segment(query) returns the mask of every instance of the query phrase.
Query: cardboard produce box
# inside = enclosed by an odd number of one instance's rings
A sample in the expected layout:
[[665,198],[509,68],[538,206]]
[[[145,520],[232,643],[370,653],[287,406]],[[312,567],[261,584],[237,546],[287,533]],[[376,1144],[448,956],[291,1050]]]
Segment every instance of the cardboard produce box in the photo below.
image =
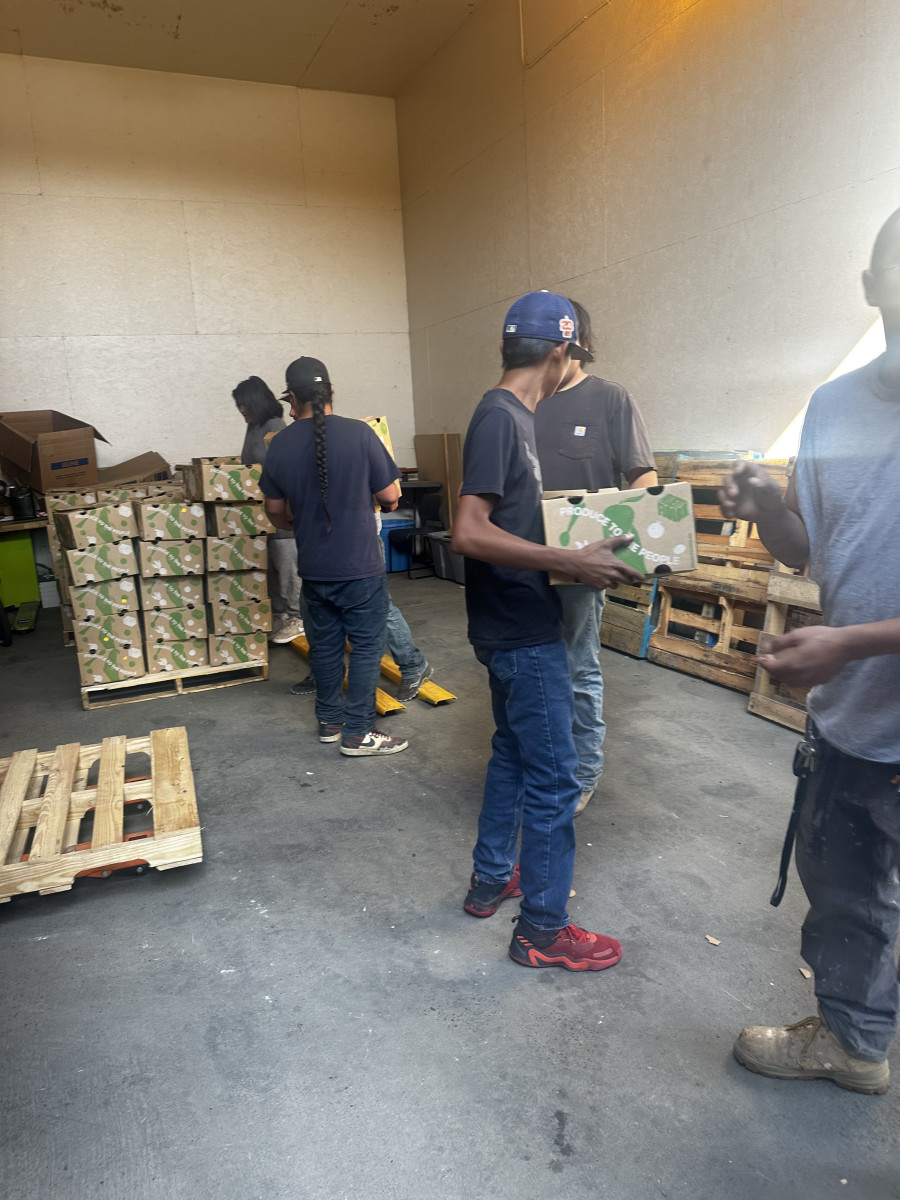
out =
[[167,578],[140,578],[139,583],[141,608],[146,610],[173,608],[177,609],[201,606],[205,603],[205,589],[203,576],[175,576]]
[[190,575],[203,574],[205,563],[204,549],[205,541],[167,541],[151,542],[137,541],[139,573],[142,577]]
[[140,538],[146,541],[173,540],[189,540],[206,537],[206,526],[205,511],[202,504],[162,499],[150,499],[139,502],[137,507]]
[[268,600],[268,577],[265,571],[243,571],[241,572],[226,572],[207,576],[207,593],[210,603],[240,603],[250,600]]
[[138,571],[133,542],[129,539],[116,543],[101,543],[90,549],[65,550],[65,555],[71,583],[76,586],[95,583],[128,575],[136,575]]
[[255,537],[206,538],[207,572],[237,572],[265,568],[267,563],[267,539],[263,534]]
[[54,524],[61,546],[67,549],[88,549],[100,543],[118,542],[126,538],[136,537],[138,532],[137,519],[132,505],[123,503],[118,505],[98,506],[87,509],[54,512]]
[[209,536],[226,537],[274,533],[275,528],[266,515],[264,504],[252,503],[242,504],[208,503],[206,507]]
[[69,603],[73,610],[74,619],[91,622],[94,618],[138,610],[138,591],[135,578],[130,575],[119,579],[69,588]]
[[[594,492],[545,492],[542,505],[546,544],[575,550],[600,540],[623,534],[634,534],[634,542],[616,551],[616,556],[645,575],[661,575],[694,571],[697,566],[696,540],[690,483],[685,482],[632,490],[607,489]],[[572,583],[571,578],[550,576],[551,583],[561,584]]]
[[211,604],[209,608],[211,633],[235,635],[272,630],[272,611],[269,602],[248,602],[240,604]]
[[215,458],[193,458],[192,464],[182,467],[184,481],[185,495],[190,501],[219,501],[224,502],[263,501],[264,497],[259,487],[261,466],[245,467],[237,457],[219,457]]
[[73,627],[76,647],[79,651],[95,655],[111,647],[123,649],[142,644],[143,638],[137,611],[98,617],[88,620],[74,620]]
[[208,645],[206,639],[187,640],[147,644],[147,658],[148,670],[150,674],[208,666]]
[[[98,486],[81,490],[49,490],[44,493],[48,512],[90,508],[98,505],[117,505],[123,503],[135,504],[139,500],[156,497],[166,497],[172,499],[181,499],[183,495],[182,485],[173,481],[137,483],[126,486],[102,487]],[[159,457],[151,454],[150,458],[155,459]],[[102,475],[104,471],[98,471],[98,475]]]
[[207,637],[207,621],[205,607],[194,608],[151,610],[145,611],[144,618],[146,637],[147,642],[187,641]]
[[48,489],[88,486],[96,483],[98,478],[95,439],[106,440],[90,425],[55,410],[46,409],[0,413],[0,455],[4,472],[11,478],[42,493]]
[[77,656],[82,684],[85,686],[138,678],[146,674],[146,669],[143,648],[140,644],[125,648],[109,645],[95,653],[78,652]]
[[265,633],[260,632],[252,634],[231,636],[210,636],[209,641],[209,659],[211,667],[255,661],[267,662],[268,641]]

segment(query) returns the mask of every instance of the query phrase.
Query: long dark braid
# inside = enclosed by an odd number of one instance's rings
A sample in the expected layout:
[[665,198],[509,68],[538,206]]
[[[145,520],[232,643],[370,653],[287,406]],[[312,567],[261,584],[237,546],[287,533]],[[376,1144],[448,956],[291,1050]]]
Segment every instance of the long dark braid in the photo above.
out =
[[328,504],[328,486],[327,453],[325,407],[331,402],[332,390],[330,384],[321,382],[310,384],[301,388],[293,389],[292,393],[299,407],[311,406],[315,449],[315,456],[321,497],[326,519],[326,527],[329,534],[332,529],[332,519]]

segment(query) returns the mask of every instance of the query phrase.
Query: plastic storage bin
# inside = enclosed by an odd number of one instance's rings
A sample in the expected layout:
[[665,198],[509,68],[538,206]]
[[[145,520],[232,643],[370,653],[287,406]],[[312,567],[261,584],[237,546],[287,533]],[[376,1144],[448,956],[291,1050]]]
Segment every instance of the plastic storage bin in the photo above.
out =
[[432,548],[436,573],[438,577],[452,581],[460,585],[465,585],[464,564],[464,558],[452,550],[450,545],[451,535],[445,531],[427,533]]
[[389,540],[389,535],[392,531],[403,530],[411,530],[415,528],[415,523],[412,518],[392,516],[382,516],[382,523],[381,536],[384,548],[387,573],[406,572],[410,565],[410,554],[391,547]]

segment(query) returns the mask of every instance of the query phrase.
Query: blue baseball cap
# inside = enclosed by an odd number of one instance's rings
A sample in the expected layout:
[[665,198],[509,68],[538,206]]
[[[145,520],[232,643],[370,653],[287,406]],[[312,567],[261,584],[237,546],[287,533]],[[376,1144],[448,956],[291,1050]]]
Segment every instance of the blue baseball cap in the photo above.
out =
[[571,356],[581,361],[593,362],[593,354],[577,344],[578,330],[573,308],[567,297],[545,291],[527,293],[512,304],[506,316],[503,331],[503,340],[514,338],[535,338],[557,343],[569,343]]

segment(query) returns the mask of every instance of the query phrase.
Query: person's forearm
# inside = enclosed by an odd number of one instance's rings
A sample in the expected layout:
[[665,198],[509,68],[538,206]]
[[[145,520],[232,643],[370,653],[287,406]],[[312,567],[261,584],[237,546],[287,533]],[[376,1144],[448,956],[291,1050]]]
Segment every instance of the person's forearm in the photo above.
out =
[[771,555],[778,561],[790,567],[802,567],[808,562],[810,550],[808,535],[804,524],[799,515],[783,504],[780,511],[762,516],[757,523],[758,536]]
[[900,617],[882,621],[841,627],[840,632],[846,655],[849,659],[860,659],[900,653]]
[[577,574],[578,557],[575,552],[531,542],[508,532],[489,522],[477,528],[461,528],[458,521],[452,535],[451,548],[458,554],[500,566],[523,569],[533,569],[573,576]]
[[281,514],[268,514],[270,522],[278,529],[293,532],[294,528],[292,518],[283,513]]

